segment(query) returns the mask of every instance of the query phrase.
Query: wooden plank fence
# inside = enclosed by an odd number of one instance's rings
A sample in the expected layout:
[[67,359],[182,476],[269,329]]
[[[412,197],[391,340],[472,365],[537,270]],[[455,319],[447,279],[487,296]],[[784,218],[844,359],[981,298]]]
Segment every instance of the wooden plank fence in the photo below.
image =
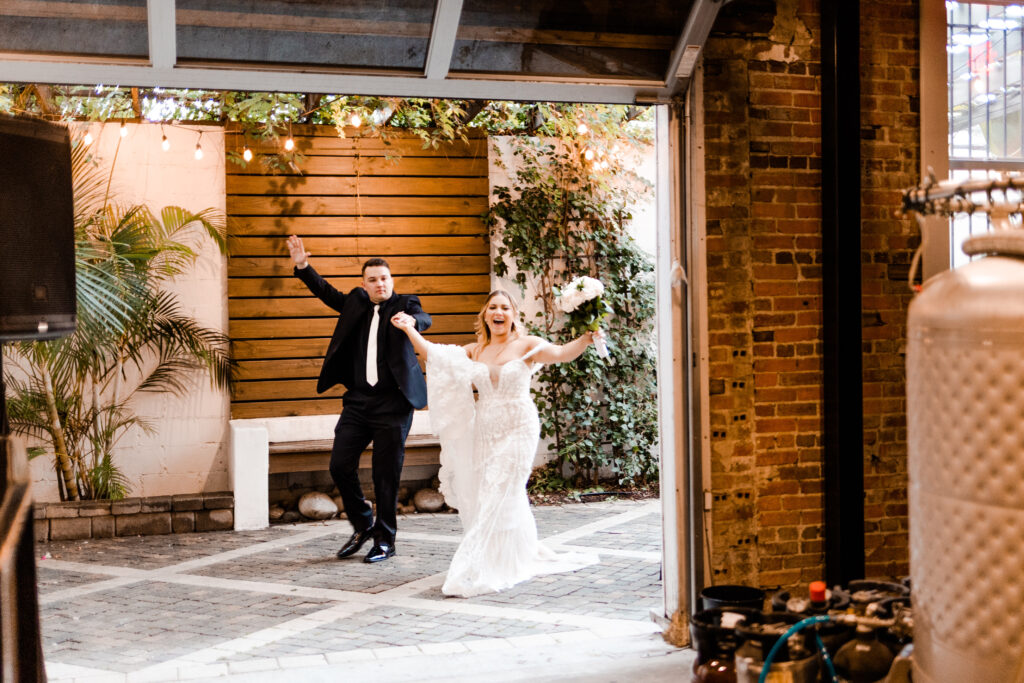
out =
[[[367,258],[380,255],[390,262],[397,292],[418,294],[435,321],[427,337],[443,344],[472,342],[473,319],[488,291],[490,266],[486,228],[481,217],[487,207],[487,142],[485,138],[424,150],[418,137],[395,138],[389,146],[376,137],[360,138],[356,129],[340,139],[332,126],[298,126],[292,131],[297,150],[304,156],[293,173],[269,172],[259,163],[260,155],[275,151],[267,142],[249,146],[257,156],[244,168],[228,162],[226,182],[231,254],[228,261],[229,333],[241,373],[232,397],[232,417],[245,418],[338,413],[343,388],[337,387],[319,396],[315,393],[316,379],[337,315],[315,298],[293,275],[284,239],[291,234],[302,236],[315,268],[342,292],[361,284],[360,267]],[[226,149],[240,152],[244,144],[240,133],[228,131]]]

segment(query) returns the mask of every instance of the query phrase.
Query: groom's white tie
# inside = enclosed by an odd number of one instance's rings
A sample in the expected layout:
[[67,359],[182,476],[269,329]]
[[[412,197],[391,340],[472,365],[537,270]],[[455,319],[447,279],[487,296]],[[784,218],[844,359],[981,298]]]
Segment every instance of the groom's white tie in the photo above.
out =
[[379,304],[374,305],[373,315],[370,326],[367,344],[366,365],[366,380],[368,385],[373,386],[377,383],[378,379],[377,368],[377,336],[379,324]]

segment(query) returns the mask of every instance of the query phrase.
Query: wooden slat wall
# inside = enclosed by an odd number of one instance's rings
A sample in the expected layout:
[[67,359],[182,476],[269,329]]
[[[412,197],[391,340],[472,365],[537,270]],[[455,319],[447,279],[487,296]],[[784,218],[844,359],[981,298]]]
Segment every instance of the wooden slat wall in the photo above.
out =
[[[361,263],[374,255],[388,258],[398,292],[418,294],[434,321],[427,338],[442,343],[466,343],[473,340],[473,320],[489,288],[489,249],[481,216],[487,207],[487,142],[485,137],[426,151],[417,137],[400,138],[385,146],[379,138],[358,138],[358,129],[339,139],[333,127],[303,126],[292,130],[297,148],[305,157],[295,174],[269,173],[259,163],[259,154],[275,151],[267,145],[251,146],[257,157],[244,169],[228,163],[226,182],[231,254],[228,267],[229,331],[241,372],[232,399],[232,417],[245,418],[338,413],[341,386],[318,396],[315,392],[316,379],[337,315],[313,296],[293,275],[284,239],[292,233],[302,236],[315,268],[343,292],[359,285]],[[244,142],[239,134],[228,132],[226,149],[240,151]]]

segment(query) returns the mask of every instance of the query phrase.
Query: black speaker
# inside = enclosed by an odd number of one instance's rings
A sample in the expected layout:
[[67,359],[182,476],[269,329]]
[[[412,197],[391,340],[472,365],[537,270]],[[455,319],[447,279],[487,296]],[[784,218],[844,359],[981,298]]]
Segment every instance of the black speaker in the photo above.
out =
[[73,333],[76,323],[75,246],[70,141],[67,127],[39,120],[0,115],[0,341],[55,338]]

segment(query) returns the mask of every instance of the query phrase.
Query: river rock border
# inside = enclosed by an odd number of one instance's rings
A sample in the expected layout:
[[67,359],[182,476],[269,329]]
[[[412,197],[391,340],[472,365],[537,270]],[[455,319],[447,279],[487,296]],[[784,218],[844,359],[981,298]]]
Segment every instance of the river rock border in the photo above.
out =
[[36,503],[34,507],[35,538],[37,542],[130,536],[229,530],[234,528],[234,499],[231,491],[130,498],[116,501],[76,501],[53,503]]

